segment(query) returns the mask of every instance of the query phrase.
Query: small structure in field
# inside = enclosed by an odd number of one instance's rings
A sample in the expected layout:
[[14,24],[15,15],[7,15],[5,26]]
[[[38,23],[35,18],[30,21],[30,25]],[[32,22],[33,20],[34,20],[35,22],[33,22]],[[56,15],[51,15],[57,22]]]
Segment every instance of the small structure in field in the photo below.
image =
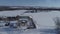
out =
[[0,21],[4,21],[5,23],[4,27],[5,26],[10,26],[8,27],[13,28],[26,29],[32,29],[36,28],[36,26],[32,18],[28,16],[21,16],[17,15],[19,16],[10,17],[0,18]]

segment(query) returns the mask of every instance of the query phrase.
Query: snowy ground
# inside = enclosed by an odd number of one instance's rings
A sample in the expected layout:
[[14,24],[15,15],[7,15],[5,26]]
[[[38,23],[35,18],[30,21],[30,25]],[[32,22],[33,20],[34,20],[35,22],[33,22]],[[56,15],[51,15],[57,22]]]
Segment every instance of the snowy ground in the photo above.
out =
[[[56,28],[55,25],[56,27],[54,20],[52,20],[56,17],[60,17],[59,13],[60,15],[60,12],[56,11],[51,11],[53,12],[46,12],[34,13],[26,13],[22,15],[25,15],[32,16],[33,19],[37,27],[36,29],[30,29],[22,30],[21,28],[21,30],[9,28],[0,28],[0,34],[58,34],[55,32],[58,32],[54,29]],[[11,11],[7,12],[9,11],[4,12],[0,12],[0,16],[3,16],[1,15],[6,16],[12,16],[19,15],[26,11],[27,10],[21,10],[21,13],[20,10],[16,10],[15,12],[13,11],[14,12]],[[17,13],[17,11],[18,11],[18,12]]]
[[53,29],[30,29],[28,30],[29,29],[25,30],[20,29],[22,30],[16,30],[8,29],[4,28],[6,29],[1,30],[3,29],[0,30],[0,34],[56,34],[56,31]]

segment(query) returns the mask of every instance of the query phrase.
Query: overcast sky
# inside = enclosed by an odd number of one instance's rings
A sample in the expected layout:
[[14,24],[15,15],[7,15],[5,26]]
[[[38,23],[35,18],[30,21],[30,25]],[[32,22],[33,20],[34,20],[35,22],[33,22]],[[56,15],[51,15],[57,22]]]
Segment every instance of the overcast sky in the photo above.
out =
[[60,0],[0,0],[0,6],[4,5],[3,6],[5,5],[6,6],[40,6],[53,7],[60,7]]

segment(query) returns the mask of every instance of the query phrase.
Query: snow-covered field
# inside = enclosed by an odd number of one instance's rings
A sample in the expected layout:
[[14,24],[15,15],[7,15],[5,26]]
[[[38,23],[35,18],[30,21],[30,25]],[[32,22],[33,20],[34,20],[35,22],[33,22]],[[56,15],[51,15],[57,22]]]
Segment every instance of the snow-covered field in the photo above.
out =
[[0,34],[56,34],[56,31],[53,29],[29,29],[23,30],[24,29],[17,30],[19,29],[14,29],[10,28],[12,29],[0,28]]
[[[23,29],[20,30],[8,28],[9,29],[5,28],[0,28],[0,34],[57,34],[55,28],[56,28],[55,25],[56,27],[54,20],[52,20],[56,17],[60,17],[60,12],[58,11],[45,12],[33,13],[25,13],[24,12],[28,10],[17,10],[15,11],[8,11],[0,12],[0,16],[11,16],[22,15],[20,14],[24,15],[31,16],[33,19],[35,23],[37,28],[35,29],[31,29],[21,30]],[[22,14],[23,12],[24,14]]]

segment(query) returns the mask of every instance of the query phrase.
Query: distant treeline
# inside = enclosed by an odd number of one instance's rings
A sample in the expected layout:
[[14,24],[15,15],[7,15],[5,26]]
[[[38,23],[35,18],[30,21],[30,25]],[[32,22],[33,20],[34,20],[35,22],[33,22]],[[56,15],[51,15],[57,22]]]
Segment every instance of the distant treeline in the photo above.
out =
[[39,7],[35,6],[36,7],[32,6],[0,6],[0,11],[4,11],[11,10],[56,10],[60,11],[60,8],[50,7],[41,7],[37,6]]

